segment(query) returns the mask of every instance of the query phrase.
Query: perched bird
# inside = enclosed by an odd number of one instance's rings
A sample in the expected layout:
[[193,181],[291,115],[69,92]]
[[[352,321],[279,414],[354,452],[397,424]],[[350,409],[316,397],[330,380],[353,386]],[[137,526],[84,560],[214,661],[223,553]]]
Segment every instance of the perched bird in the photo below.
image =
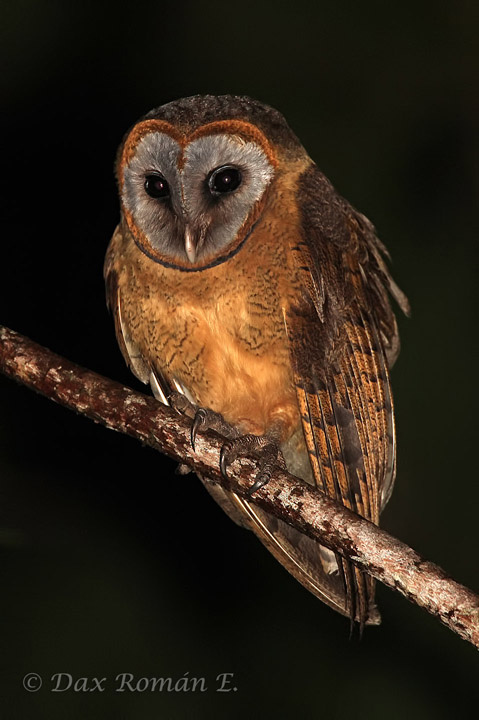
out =
[[[255,489],[267,481],[276,462],[375,524],[391,493],[396,465],[394,418],[388,370],[399,352],[398,331],[387,293],[407,312],[408,301],[393,281],[383,259],[387,253],[370,222],[346,202],[314,164],[279,112],[248,97],[206,95],[182,99],[154,109],[132,126],[119,149],[116,168],[122,217],[108,248],[105,267],[108,302],[114,315],[117,338],[126,361],[139,380],[150,384],[157,398],[187,412],[194,420],[192,433],[212,427],[225,435],[221,469],[239,455],[253,451],[260,461]],[[232,519],[253,531],[290,573],[321,600],[362,626],[381,621],[374,600],[374,580],[341,557],[229,491],[207,488]]]

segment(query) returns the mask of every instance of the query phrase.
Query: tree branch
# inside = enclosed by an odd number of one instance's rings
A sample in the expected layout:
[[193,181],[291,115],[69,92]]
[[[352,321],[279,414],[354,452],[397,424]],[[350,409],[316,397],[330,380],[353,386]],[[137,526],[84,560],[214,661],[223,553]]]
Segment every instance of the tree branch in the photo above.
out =
[[[237,460],[230,468],[229,480],[225,481],[219,471],[219,455],[222,444],[221,438],[213,433],[198,436],[194,453],[190,441],[190,422],[154,399],[76,365],[13,331],[0,326],[0,369],[4,374],[51,399],[108,427],[136,438],[207,477],[209,481],[244,495],[253,482],[256,469],[255,463],[248,459]],[[400,592],[413,602],[426,610],[463,638],[479,648],[479,596],[450,578],[436,565],[423,559],[411,548],[295,477],[278,469],[271,481],[255,493],[251,501],[334,551],[338,552],[386,585]]]

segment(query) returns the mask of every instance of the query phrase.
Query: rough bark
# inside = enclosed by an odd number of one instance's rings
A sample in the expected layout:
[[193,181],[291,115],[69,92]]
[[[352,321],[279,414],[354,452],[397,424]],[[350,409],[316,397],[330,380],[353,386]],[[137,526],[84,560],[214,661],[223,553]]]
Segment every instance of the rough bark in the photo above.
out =
[[[130,435],[183,463],[215,482],[244,495],[253,482],[256,468],[254,461],[247,459],[238,460],[230,466],[228,482],[219,473],[219,456],[222,444],[221,438],[213,433],[198,436],[194,453],[190,441],[190,421],[147,396],[72,363],[13,331],[0,326],[0,369],[4,374],[51,399],[117,431]],[[421,558],[414,550],[371,523],[358,516],[293,476],[278,469],[269,483],[254,494],[251,500],[264,509],[347,558],[386,585],[400,592],[410,600],[426,610],[463,638],[479,648],[479,596],[453,580],[438,566]]]

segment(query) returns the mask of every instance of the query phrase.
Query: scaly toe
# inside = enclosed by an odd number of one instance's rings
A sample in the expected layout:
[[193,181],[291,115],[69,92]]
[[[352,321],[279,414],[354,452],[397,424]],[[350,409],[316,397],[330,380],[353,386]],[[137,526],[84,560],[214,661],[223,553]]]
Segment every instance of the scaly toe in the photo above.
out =
[[207,408],[200,407],[195,409],[193,420],[190,433],[191,443],[194,451],[196,439],[198,432],[203,433],[209,430],[212,430],[227,439],[237,437],[238,431],[225,420],[221,414]]
[[220,467],[223,477],[227,480],[227,466],[239,457],[243,455],[252,455],[258,458],[259,462],[259,469],[254,483],[247,493],[249,497],[260,488],[267,484],[271,478],[274,468],[278,466],[284,469],[287,467],[282,454],[277,443],[265,436],[259,436],[251,434],[235,438],[224,444],[221,450],[220,459]]
[[197,410],[196,406],[191,403],[183,394],[176,391],[172,391],[168,398],[170,405],[173,409],[181,415],[191,418],[194,418]]

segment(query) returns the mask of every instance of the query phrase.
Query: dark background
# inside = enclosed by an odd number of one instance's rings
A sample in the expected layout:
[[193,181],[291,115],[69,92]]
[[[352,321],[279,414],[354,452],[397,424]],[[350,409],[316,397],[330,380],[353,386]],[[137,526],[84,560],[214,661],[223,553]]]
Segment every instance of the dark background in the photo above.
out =
[[[352,2],[132,3],[127,7],[84,2],[69,10],[66,3],[21,1],[3,4],[0,37],[2,125],[2,196],[0,322],[94,370],[136,386],[121,358],[104,302],[101,261],[119,214],[112,170],[116,148],[129,125],[150,108],[176,98],[201,92],[249,94],[278,108],[340,192],[373,220],[394,258],[394,276],[411,299],[412,319],[399,318],[403,350],[393,374],[399,440],[397,488],[382,518],[383,526],[475,590],[479,590],[477,566],[479,491],[477,472],[477,317],[479,21],[476,2]],[[311,596],[284,571],[251,535],[237,528],[212,501],[195,476],[177,477],[172,463],[128,438],[110,432],[0,377],[0,482],[2,718],[218,718],[222,717],[441,718],[477,716],[479,657],[474,649],[403,598],[381,586],[377,591],[384,624],[366,631],[362,641],[348,639],[348,623]],[[206,676],[208,693],[114,693],[114,677],[123,671],[144,677]],[[105,693],[52,693],[49,678],[57,672],[109,678]],[[34,695],[22,690],[22,677],[30,671],[43,675],[44,687]],[[237,692],[215,693],[215,676],[233,671]]]

